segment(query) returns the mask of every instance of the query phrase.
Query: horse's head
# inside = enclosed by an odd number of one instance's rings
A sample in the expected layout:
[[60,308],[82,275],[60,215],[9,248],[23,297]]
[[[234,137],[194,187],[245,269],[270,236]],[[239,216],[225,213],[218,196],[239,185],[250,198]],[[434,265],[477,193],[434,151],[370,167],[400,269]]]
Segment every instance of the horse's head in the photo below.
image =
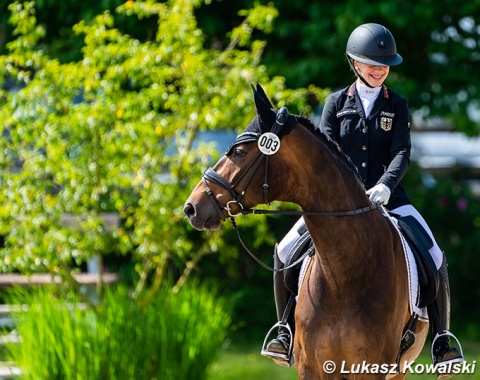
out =
[[297,121],[297,117],[289,114],[285,107],[276,112],[260,85],[257,89],[253,88],[254,98],[257,114],[244,133],[240,134],[213,168],[208,169],[185,203],[184,211],[193,227],[199,230],[206,229],[218,229],[226,217],[235,215],[243,209],[251,208],[257,205],[278,199],[280,188],[273,181],[277,184],[287,180],[285,170],[281,169],[281,161],[285,162],[288,152],[280,150],[281,138],[290,132]]

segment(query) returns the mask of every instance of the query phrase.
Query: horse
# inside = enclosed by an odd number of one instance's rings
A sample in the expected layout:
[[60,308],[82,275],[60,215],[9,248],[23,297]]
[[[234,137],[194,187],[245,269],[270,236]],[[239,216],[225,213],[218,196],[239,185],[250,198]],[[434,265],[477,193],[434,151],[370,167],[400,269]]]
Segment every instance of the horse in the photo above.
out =
[[299,206],[314,244],[315,250],[299,292],[295,314],[294,358],[299,380],[322,379],[348,380],[355,379],[405,379],[408,373],[404,368],[418,356],[422,349],[428,333],[428,322],[418,320],[414,344],[405,352],[399,365],[397,360],[404,329],[411,316],[409,307],[407,270],[400,235],[381,207],[374,207],[365,194],[365,188],[352,164],[336,143],[320,132],[307,117],[288,114],[286,107],[276,111],[259,84],[252,86],[257,114],[244,133],[240,134],[226,153],[213,167],[208,169],[185,202],[184,212],[196,230],[218,230],[225,220],[247,212],[258,205],[278,201],[295,203]]

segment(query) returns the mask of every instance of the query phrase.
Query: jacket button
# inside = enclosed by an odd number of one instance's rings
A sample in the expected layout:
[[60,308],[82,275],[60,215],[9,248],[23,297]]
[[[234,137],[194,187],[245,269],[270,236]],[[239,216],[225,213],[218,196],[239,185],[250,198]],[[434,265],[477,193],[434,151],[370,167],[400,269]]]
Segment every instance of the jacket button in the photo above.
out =
[[363,128],[362,131],[363,133],[367,133],[367,128]]
[[367,165],[364,161],[362,164],[362,168],[363,166],[365,168]]
[[368,149],[367,146],[363,145],[365,146],[362,146],[362,150],[366,151]]

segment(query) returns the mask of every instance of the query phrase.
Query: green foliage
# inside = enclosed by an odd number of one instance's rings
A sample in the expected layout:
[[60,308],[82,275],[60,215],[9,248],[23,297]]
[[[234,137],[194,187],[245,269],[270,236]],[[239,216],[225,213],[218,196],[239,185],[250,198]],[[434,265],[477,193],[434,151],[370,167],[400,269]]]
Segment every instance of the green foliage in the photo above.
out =
[[[241,0],[231,1],[215,0],[201,1],[193,2],[205,45],[217,49],[224,49],[233,40],[250,45],[249,36],[251,31],[264,40],[261,45],[268,74],[285,76],[289,87],[307,86],[313,83],[321,87],[338,88],[348,85],[354,78],[349,71],[344,52],[347,39],[354,27],[367,22],[378,22],[387,26],[395,35],[399,52],[404,58],[404,63],[392,70],[387,84],[408,98],[412,111],[416,111],[420,120],[440,115],[452,121],[457,129],[472,136],[479,133],[478,99],[480,78],[476,67],[479,59],[477,10],[480,4],[480,0],[459,3],[452,0],[437,2],[430,0],[393,2],[388,0],[371,2],[366,0],[330,1],[313,2],[304,0],[275,2],[275,8],[267,1]],[[104,10],[112,11],[118,6],[135,8],[139,19],[116,13],[113,18],[131,35],[141,39],[155,40],[157,26],[153,2],[140,2],[116,0],[91,0],[60,2],[53,0],[36,1],[38,17],[47,34],[42,40],[46,53],[65,62],[81,59],[80,49],[83,42],[70,28],[82,19],[88,22]],[[0,4],[0,52],[4,51],[4,41],[11,41],[11,32],[6,22],[8,1]],[[252,31],[258,27],[269,35]]]
[[[355,27],[364,23],[376,22],[387,26],[395,36],[399,53],[404,57],[404,62],[391,70],[387,84],[408,99],[412,111],[417,111],[419,116],[426,119],[433,116],[442,116],[452,121],[458,130],[471,135],[480,134],[480,120],[478,114],[478,104],[480,78],[477,68],[479,58],[478,37],[478,19],[476,11],[480,5],[480,0],[459,3],[452,0],[435,1],[429,0],[381,1],[356,0],[336,1],[338,0],[318,1],[275,1],[278,12],[274,30],[266,38],[264,61],[270,75],[283,75],[287,80],[287,87],[306,86],[312,83],[322,87],[337,89],[349,85],[354,79],[345,57],[345,48],[349,36]],[[239,0],[232,2],[217,0],[213,6],[205,5],[199,10],[199,24],[204,28],[211,43],[218,45],[235,16],[236,11],[252,4],[253,0]]]
[[[93,255],[114,252],[133,255],[139,263],[140,289],[145,285],[151,269],[157,274],[153,284],[160,284],[167,268],[172,263],[182,271],[188,260],[193,260],[187,267],[192,266],[204,255],[221,251],[236,252],[222,243],[222,233],[208,234],[193,238],[183,218],[182,204],[204,170],[217,156],[208,145],[192,150],[192,144],[199,132],[208,129],[244,129],[254,115],[250,84],[259,80],[279,105],[289,102],[308,112],[307,95],[321,95],[321,91],[313,86],[306,89],[286,90],[283,77],[268,78],[265,67],[260,64],[263,43],[252,39],[254,29],[270,29],[276,13],[272,7],[258,7],[245,12],[242,33],[234,32],[228,50],[205,49],[203,32],[197,26],[194,10],[200,1],[175,0],[168,3],[128,1],[116,10],[125,17],[157,17],[158,27],[154,39],[138,40],[115,27],[115,18],[107,11],[88,22],[82,20],[73,29],[76,35],[83,36],[82,60],[64,64],[46,55],[38,41],[43,35],[43,30],[36,25],[34,3],[13,3],[11,21],[17,38],[8,45],[9,54],[0,57],[0,78],[17,81],[16,91],[2,90],[0,96],[0,124],[6,137],[0,141],[3,188],[1,199],[0,225],[6,237],[6,246],[1,251],[1,271],[19,270],[28,273],[43,271],[64,273],[73,265],[79,265]],[[119,227],[107,228],[102,217],[104,212],[116,212],[123,221]],[[264,232],[261,219],[257,219],[259,233]],[[74,223],[64,223],[66,215],[74,219]],[[237,46],[240,35],[242,49]]]
[[227,299],[219,295],[217,290],[198,284],[191,284],[184,287],[175,295],[169,287],[163,287],[148,306],[142,307],[137,300],[133,299],[125,287],[109,288],[96,310],[91,307],[84,307],[73,292],[60,293],[58,288],[45,288],[33,291],[19,290],[10,294],[10,304],[27,306],[28,310],[13,313],[21,341],[9,346],[10,359],[22,369],[25,379],[63,379],[147,379],[184,380],[205,379],[207,371],[216,357],[219,347],[224,341],[230,322]]
[[[407,175],[405,184],[414,205],[426,220],[430,227],[440,248],[446,253],[451,284],[452,314],[452,324],[454,331],[474,339],[480,338],[478,319],[480,315],[480,291],[478,285],[478,274],[480,270],[480,264],[478,258],[480,254],[480,202],[473,194],[467,183],[455,178],[451,178],[440,176],[436,177],[434,183],[428,186],[422,185],[422,174],[419,168],[414,165],[410,169]],[[457,168],[457,175],[461,178],[465,169]]]
[[[121,0],[97,0],[65,1],[59,2],[55,0],[35,0],[35,15],[46,34],[41,38],[42,47],[48,54],[54,56],[64,62],[76,60],[80,58],[80,49],[83,44],[82,39],[74,34],[72,30],[73,25],[84,19],[90,20],[105,10],[113,10],[125,1]],[[8,0],[0,2],[0,55],[7,52],[5,42],[10,41],[11,33],[11,28],[8,24],[9,13],[8,8],[15,2]],[[140,28],[144,33],[145,27]]]

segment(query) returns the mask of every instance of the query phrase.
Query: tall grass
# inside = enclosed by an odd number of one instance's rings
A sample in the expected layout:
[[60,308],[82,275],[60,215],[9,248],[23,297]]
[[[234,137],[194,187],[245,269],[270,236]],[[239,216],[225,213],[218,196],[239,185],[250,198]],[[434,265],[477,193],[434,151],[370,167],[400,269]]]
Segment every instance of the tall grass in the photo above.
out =
[[72,292],[59,293],[57,288],[45,288],[28,291],[23,290],[12,293],[10,303],[27,305],[29,310],[14,313],[14,319],[21,339],[20,343],[8,345],[9,359],[23,370],[23,378],[31,380],[65,380],[74,379],[129,380],[133,379],[190,380],[205,379],[209,368],[216,358],[217,353],[226,336],[230,321],[226,300],[204,285],[185,285],[177,294],[173,294],[169,288],[165,288],[144,308],[131,298],[127,289],[122,287],[108,289],[103,299],[96,309],[83,306]]

